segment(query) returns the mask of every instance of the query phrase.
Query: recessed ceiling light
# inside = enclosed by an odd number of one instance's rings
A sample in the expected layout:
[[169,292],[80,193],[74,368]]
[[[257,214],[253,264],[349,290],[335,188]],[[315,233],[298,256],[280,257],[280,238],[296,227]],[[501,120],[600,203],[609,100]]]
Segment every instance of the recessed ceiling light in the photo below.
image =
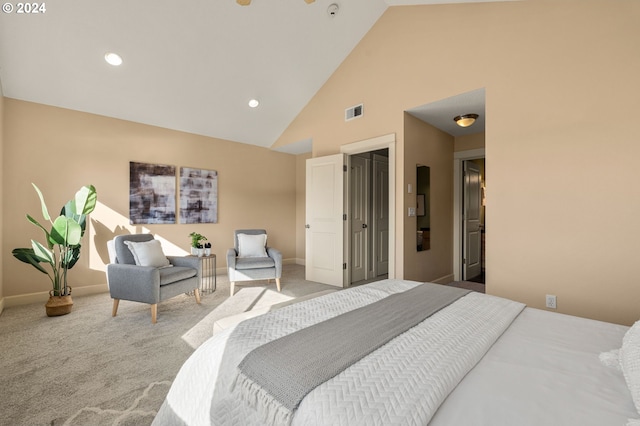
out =
[[259,101],[255,99],[251,99],[248,104],[251,108],[255,108],[259,105]]
[[118,54],[110,52],[110,53],[105,54],[105,58],[106,62],[110,64],[110,65],[117,66],[121,65],[123,61],[121,57]]

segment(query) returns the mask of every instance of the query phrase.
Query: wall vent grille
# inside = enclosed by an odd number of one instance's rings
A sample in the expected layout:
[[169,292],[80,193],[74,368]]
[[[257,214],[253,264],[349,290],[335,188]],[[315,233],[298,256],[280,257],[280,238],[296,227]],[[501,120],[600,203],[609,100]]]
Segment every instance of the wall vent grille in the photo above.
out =
[[346,109],[345,112],[345,121],[349,121],[353,119],[357,118],[363,115],[363,104],[360,104]]

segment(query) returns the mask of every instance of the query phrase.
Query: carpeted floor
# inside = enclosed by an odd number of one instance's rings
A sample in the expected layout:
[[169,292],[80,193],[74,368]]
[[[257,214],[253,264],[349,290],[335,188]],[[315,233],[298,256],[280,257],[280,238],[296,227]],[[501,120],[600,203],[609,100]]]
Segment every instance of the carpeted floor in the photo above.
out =
[[51,318],[46,317],[43,304],[38,304],[6,308],[0,317],[0,425],[14,426],[61,425],[75,426],[110,425],[150,425],[180,367],[194,349],[211,336],[213,324],[216,320],[253,309],[267,306],[336,287],[304,281],[304,266],[285,265],[283,269],[282,292],[278,293],[273,282],[260,281],[238,285],[235,296],[229,299],[229,283],[225,276],[219,277],[217,291],[203,295],[201,305],[196,304],[193,297],[182,295],[159,304],[157,325],[152,324],[148,305],[121,300],[117,318],[111,317],[112,299],[106,294],[74,298],[72,314]]

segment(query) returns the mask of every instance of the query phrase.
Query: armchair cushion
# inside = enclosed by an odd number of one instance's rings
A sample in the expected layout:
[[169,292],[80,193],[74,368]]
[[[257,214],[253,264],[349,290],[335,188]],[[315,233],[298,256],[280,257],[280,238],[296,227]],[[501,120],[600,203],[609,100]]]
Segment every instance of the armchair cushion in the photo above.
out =
[[186,279],[197,276],[197,270],[193,268],[176,266],[171,268],[163,268],[159,270],[160,282],[160,286],[162,286]]
[[168,260],[172,265],[177,266],[192,268],[198,271],[197,275],[200,276],[201,274],[201,268],[202,264],[200,258],[196,256],[167,256]]
[[240,233],[237,235],[238,241],[238,250],[239,254],[238,257],[243,258],[267,258],[266,248],[267,234],[259,234],[253,235]]
[[243,270],[265,268],[275,268],[275,263],[273,258],[267,257],[252,257],[248,258],[240,258],[236,259],[235,270]]
[[163,252],[160,241],[153,239],[152,240],[144,242],[124,241],[134,257],[135,264],[139,266],[166,267],[170,265],[169,261]]

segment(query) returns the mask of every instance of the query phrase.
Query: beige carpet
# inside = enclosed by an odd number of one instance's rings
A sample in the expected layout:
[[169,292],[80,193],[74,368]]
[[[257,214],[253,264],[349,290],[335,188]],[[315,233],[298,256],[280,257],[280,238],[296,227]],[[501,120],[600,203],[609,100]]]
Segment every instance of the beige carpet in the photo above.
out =
[[259,281],[237,286],[236,295],[229,299],[229,286],[226,276],[219,277],[217,292],[203,295],[201,305],[196,304],[193,297],[182,295],[159,304],[157,325],[151,324],[150,306],[121,300],[117,318],[110,317],[112,302],[108,294],[74,298],[73,312],[65,317],[46,318],[43,304],[6,308],[0,317],[0,425],[22,426],[51,425],[85,426],[100,425],[150,425],[181,365],[200,344],[211,336],[214,321],[246,311],[288,301],[294,298],[336,288],[304,280],[304,266],[284,265],[281,294],[276,291],[275,284]]

